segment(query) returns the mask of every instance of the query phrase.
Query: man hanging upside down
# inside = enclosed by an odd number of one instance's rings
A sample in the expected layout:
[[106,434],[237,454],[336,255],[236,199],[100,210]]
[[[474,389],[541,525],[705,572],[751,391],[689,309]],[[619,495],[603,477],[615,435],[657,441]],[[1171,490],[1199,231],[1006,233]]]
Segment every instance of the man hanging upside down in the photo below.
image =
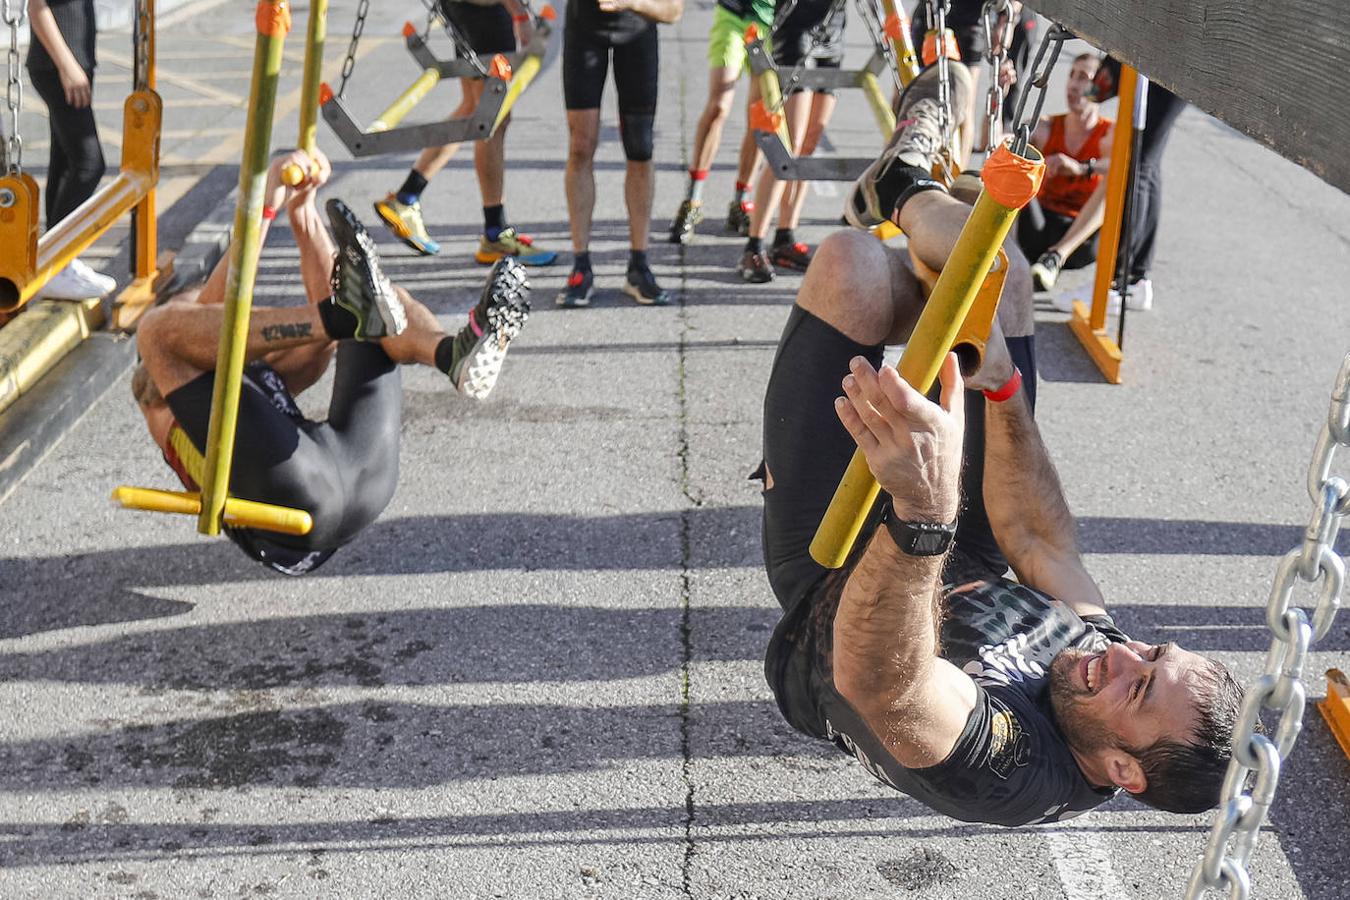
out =
[[[1147,804],[1174,812],[1200,812],[1218,803],[1241,693],[1224,666],[1172,644],[1131,641],[1113,623],[1076,547],[1074,522],[1032,416],[1035,388],[1030,278],[1026,261],[1013,249],[998,322],[982,364],[963,381],[955,353],[942,366],[940,400],[927,400],[882,364],[883,346],[905,342],[924,303],[909,257],[860,232],[845,232],[824,241],[806,275],[779,346],[765,400],[764,541],[769,582],[785,611],[767,650],[766,673],[784,716],[796,728],[851,752],[876,777],[952,818],[1011,826],[1058,820],[1089,810],[1125,789]],[[939,140],[935,68],[913,82],[902,100],[900,126],[881,157],[856,184],[846,215],[854,225],[872,226],[889,217],[908,234],[911,252],[934,271],[943,268],[970,210],[928,175]],[[881,528],[872,520],[843,569],[828,572],[809,557],[808,546],[853,452],[860,447],[888,499]]]
[[[249,556],[282,573],[296,575],[312,571],[380,515],[397,485],[402,392],[398,364],[419,363],[445,371],[459,392],[475,399],[484,399],[495,384],[508,346],[528,317],[527,284],[521,264],[509,256],[495,263],[478,304],[469,312],[469,322],[455,336],[446,335],[432,312],[383,276],[373,241],[343,202],[329,199],[327,210],[337,244],[335,249],[316,207],[316,192],[329,177],[328,161],[318,154],[316,175],[292,191],[282,186],[280,174],[288,164],[310,173],[311,159],[298,151],[277,158],[268,172],[263,228],[284,205],[299,250],[301,275],[309,302],[301,307],[253,307],[249,329],[230,492],[236,497],[307,510],[315,522],[309,535],[293,536],[233,527],[226,533]],[[204,453],[207,441],[228,259],[221,262],[196,297],[180,296],[145,314],[136,334],[141,360],[131,386],[150,432],[168,464],[190,491],[199,489],[185,456]],[[300,412],[294,398],[324,375],[337,359],[327,421],[311,421]],[[179,429],[191,445],[186,448],[173,434]]]

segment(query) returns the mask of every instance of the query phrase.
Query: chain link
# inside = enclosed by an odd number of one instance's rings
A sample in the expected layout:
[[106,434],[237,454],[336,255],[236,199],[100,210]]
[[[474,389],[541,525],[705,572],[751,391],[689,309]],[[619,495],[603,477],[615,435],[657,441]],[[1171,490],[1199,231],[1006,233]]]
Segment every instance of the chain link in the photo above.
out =
[[986,96],[986,153],[991,153],[1002,141],[1002,109],[1004,101],[1004,91],[1001,79],[1001,71],[1008,58],[1009,48],[1015,26],[1012,0],[986,0],[980,13],[986,45],[985,58],[989,65],[990,82]]
[[[780,79],[780,98],[771,112],[777,112],[781,110],[791,90],[797,83],[808,62],[813,56],[815,52],[827,39],[829,32],[837,16],[842,15],[845,8],[846,0],[833,0],[824,18],[807,32],[810,39],[810,45],[806,52],[799,54],[799,58],[786,80]],[[796,5],[795,0],[787,8],[786,13],[776,16],[772,27],[774,36]]]
[[[439,19],[443,22],[444,29],[453,42],[460,57],[468,61],[480,77],[486,78],[488,74],[488,69],[469,42],[455,24],[448,18],[441,15],[438,6],[437,0],[421,0],[428,11],[427,33],[428,37],[434,22]],[[532,14],[527,4],[523,4],[528,14]]]
[[364,31],[370,4],[369,0],[359,0],[353,30],[347,53],[342,66],[337,94],[339,98],[343,96],[349,79],[355,66],[356,56],[360,41]]
[[876,51],[881,55],[891,74],[897,95],[903,92],[904,87],[900,77],[898,60],[893,47],[885,32],[885,25],[875,0],[856,0],[856,5],[868,29]]
[[930,28],[936,32],[936,65],[938,72],[938,83],[939,125],[942,139],[941,147],[950,147],[951,143],[952,116],[950,106],[950,78],[947,54],[946,27],[946,18],[950,5],[950,0],[926,0]]
[[1,0],[0,10],[4,23],[9,29],[9,38],[6,102],[9,115],[9,128],[3,144],[3,166],[6,172],[13,174],[22,171],[22,153],[23,145],[20,126],[20,120],[23,104],[23,88],[21,64],[19,49],[19,33],[27,19],[27,0]]
[[[1057,23],[1053,23],[1041,41],[1027,78],[1023,82],[1012,123],[1013,139],[1010,149],[1021,156],[1026,156],[1032,130],[1039,119],[1050,77],[1062,48],[1063,42],[1073,37],[1072,33]],[[1036,98],[1030,117],[1025,115],[1027,103],[1034,89]]]
[[[1232,756],[1222,790],[1222,803],[1202,857],[1193,870],[1185,894],[1186,900],[1200,900],[1208,890],[1226,892],[1229,898],[1244,900],[1251,895],[1250,877],[1247,868],[1262,823],[1275,797],[1283,761],[1291,752],[1301,729],[1306,696],[1303,673],[1310,646],[1329,632],[1340,604],[1346,563],[1333,549],[1347,510],[1347,481],[1329,474],[1337,452],[1350,446],[1350,355],[1345,356],[1333,390],[1329,414],[1317,441],[1310,469],[1309,490],[1317,506],[1301,545],[1288,552],[1279,563],[1265,618],[1273,636],[1262,677],[1247,689],[1233,737]],[[1314,586],[1321,581],[1311,619],[1305,610],[1290,604],[1295,585]],[[1273,739],[1256,731],[1262,709],[1279,714]]]

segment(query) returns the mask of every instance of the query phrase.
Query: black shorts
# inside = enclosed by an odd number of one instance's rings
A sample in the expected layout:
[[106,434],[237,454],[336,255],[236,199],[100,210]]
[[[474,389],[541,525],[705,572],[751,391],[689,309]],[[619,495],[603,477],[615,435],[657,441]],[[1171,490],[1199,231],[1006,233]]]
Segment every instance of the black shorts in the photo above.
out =
[[[512,53],[518,48],[511,15],[503,5],[482,6],[461,0],[440,0],[440,7],[445,17],[462,35],[475,52],[481,56]],[[457,56],[462,56],[457,49]]]
[[[248,555],[285,574],[301,574],[312,569],[375,520],[389,502],[397,483],[402,391],[398,369],[377,345],[346,341],[340,344],[328,421],[318,423],[304,418],[278,372],[259,361],[246,366],[241,392],[230,491],[235,497],[307,510],[314,518],[314,527],[308,535],[292,536],[246,529],[230,529],[230,536]],[[198,450],[205,452],[215,375],[208,371],[165,397],[180,427]]]
[[619,117],[630,115],[649,116],[656,114],[659,76],[659,45],[655,22],[650,24],[630,40],[620,43],[603,36],[569,24],[564,34],[563,65],[562,74],[566,109],[571,110],[596,109],[600,107],[611,54],[613,58],[614,79],[618,96]]

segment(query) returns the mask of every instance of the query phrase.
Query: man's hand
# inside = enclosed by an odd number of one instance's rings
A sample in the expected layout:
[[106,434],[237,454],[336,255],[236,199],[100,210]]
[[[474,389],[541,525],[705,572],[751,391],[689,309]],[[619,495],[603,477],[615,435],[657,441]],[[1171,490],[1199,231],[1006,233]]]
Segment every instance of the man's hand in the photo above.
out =
[[[317,150],[312,158],[303,151],[297,149],[280,154],[273,159],[268,171],[265,194],[265,204],[273,209],[280,210],[283,206],[292,211],[314,202],[318,188],[325,184],[331,174],[331,166],[326,156]],[[297,167],[304,175],[303,180],[293,187],[284,184],[283,173],[291,166]]]
[[601,12],[608,13],[616,13],[628,10],[632,8],[632,0],[598,0],[598,5]]
[[58,72],[59,77],[67,103],[74,109],[83,109],[90,106],[92,97],[92,90],[89,78],[79,64],[62,67]]
[[879,373],[863,357],[855,357],[843,382],[845,396],[836,400],[836,411],[842,423],[860,447],[878,484],[891,495],[898,518],[934,522],[953,522],[958,512],[964,417],[964,387],[955,354],[948,354],[940,373],[941,390],[940,405],[931,402],[903,380],[896,369],[885,365]]
[[1000,87],[1006,90],[1017,83],[1017,72],[1015,63],[1011,60],[1004,59],[1000,66],[998,79]]
[[1047,177],[1065,176],[1070,177],[1081,177],[1086,175],[1086,168],[1085,164],[1063,153],[1055,153],[1046,159]]

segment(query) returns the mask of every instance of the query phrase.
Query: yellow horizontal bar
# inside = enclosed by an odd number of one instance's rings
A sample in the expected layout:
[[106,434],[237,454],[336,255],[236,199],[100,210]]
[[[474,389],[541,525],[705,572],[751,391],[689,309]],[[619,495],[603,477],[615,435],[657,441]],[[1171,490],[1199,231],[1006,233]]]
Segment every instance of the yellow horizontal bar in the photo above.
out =
[[434,68],[427,68],[371,125],[366,133],[375,133],[387,131],[398,125],[427,95],[438,83],[441,77],[439,71]]
[[[225,500],[223,519],[226,525],[233,527],[245,527],[293,535],[307,535],[313,528],[312,516],[306,511],[230,497]],[[183,514],[196,516],[200,514],[202,506],[200,493],[120,486],[114,490],[111,498],[125,508],[156,512]]]
[[122,216],[139,203],[154,186],[154,180],[150,175],[131,171],[121,171],[114,180],[92,196],[39,238],[37,264],[34,276],[25,286],[21,295],[21,304],[29,299],[56,274],[96,241]]

